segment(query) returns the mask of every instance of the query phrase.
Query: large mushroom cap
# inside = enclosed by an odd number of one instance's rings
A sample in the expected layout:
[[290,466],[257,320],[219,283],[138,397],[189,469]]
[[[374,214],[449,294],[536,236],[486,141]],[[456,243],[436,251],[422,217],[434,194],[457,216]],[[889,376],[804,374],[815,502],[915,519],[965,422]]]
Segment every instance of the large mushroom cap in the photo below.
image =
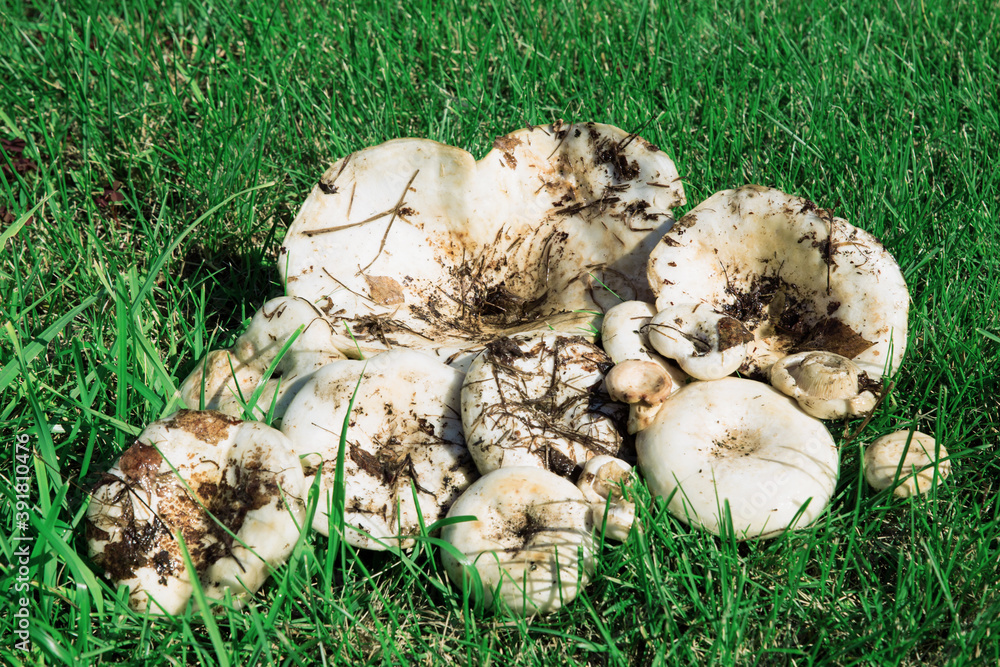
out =
[[567,480],[540,468],[511,467],[494,470],[473,483],[448,512],[449,517],[472,516],[476,520],[453,523],[442,528],[442,538],[465,555],[461,561],[447,551],[442,551],[442,560],[452,581],[459,587],[471,579],[471,570],[476,570],[483,585],[484,603],[489,606],[498,595],[514,614],[527,616],[552,612],[571,601],[587,583],[594,568],[594,527],[591,505],[580,490]]
[[839,469],[839,456],[833,440],[822,423],[799,410],[794,401],[761,382],[727,377],[722,380],[695,382],[683,388],[664,403],[651,426],[637,434],[638,463],[653,494],[669,498],[668,508],[675,517],[719,534],[721,521],[720,512],[727,504],[736,538],[768,537],[811,522],[827,507],[835,487]]
[[575,479],[587,460],[598,454],[617,455],[623,439],[617,422],[624,416],[603,389],[604,374],[613,364],[600,348],[580,338],[553,333],[497,339],[475,358],[466,376],[462,391],[462,418],[467,444],[481,473],[502,467],[535,466]]
[[741,371],[765,379],[771,363],[792,352],[821,349],[849,357],[874,379],[898,369],[906,347],[908,292],[897,263],[872,236],[806,200],[757,185],[717,193],[680,219],[650,254],[649,277],[659,311],[679,303],[704,303],[742,322],[756,339],[748,345],[748,358]]
[[184,610],[192,593],[192,573],[187,570],[176,536],[182,534],[198,577],[209,599],[222,599],[228,589],[238,606],[260,588],[274,567],[284,562],[297,540],[305,516],[303,471],[286,437],[264,424],[237,420],[217,412],[183,410],[149,425],[95,487],[87,513],[87,537],[91,556],[117,584],[131,586],[129,605],[137,610],[176,614]]
[[[312,527],[323,535],[328,533],[331,494],[334,486],[341,436],[345,437],[345,522],[349,527],[345,539],[357,547],[378,550],[397,543],[406,548],[413,540],[398,537],[412,535],[443,517],[451,503],[479,475],[463,440],[461,414],[462,373],[425,354],[410,350],[393,350],[364,361],[337,361],[320,369],[291,401],[281,427],[310,466],[307,484],[313,478],[317,455],[323,461],[319,503]],[[357,391],[357,397],[344,433],[350,401]]]
[[313,301],[329,316],[347,321],[363,348],[427,348],[460,367],[470,359],[470,351],[499,336],[551,326],[557,330],[575,333],[595,317],[585,311],[602,311],[616,299],[602,284],[625,298],[652,299],[644,271],[650,249],[672,223],[672,208],[686,201],[673,161],[648,142],[608,125],[553,125],[518,131],[496,140],[494,150],[478,162],[463,150],[423,139],[395,140],[351,154],[333,165],[307,199],[284,240],[279,264],[288,294]]

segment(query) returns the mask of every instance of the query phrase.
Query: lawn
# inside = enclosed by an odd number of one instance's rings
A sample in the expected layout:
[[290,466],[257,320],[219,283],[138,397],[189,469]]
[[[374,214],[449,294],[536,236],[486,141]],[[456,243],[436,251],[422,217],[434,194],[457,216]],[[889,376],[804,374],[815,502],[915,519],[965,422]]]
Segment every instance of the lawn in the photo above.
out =
[[[947,665],[1000,663],[1000,403],[1000,8],[995,1],[795,2],[501,2],[166,2],[0,2],[0,219],[0,429],[1,553],[0,664],[452,664]],[[557,120],[605,122],[638,133],[673,157],[685,183],[689,209],[718,190],[755,182],[807,197],[875,235],[897,259],[910,288],[909,349],[891,391],[870,421],[829,425],[842,450],[840,481],[831,507],[814,526],[768,541],[741,543],[693,530],[670,517],[639,481],[635,486],[641,526],[624,544],[603,544],[594,584],[562,612],[528,622],[476,610],[450,584],[428,542],[407,553],[352,552],[311,533],[249,607],[163,618],[135,615],[89,560],[80,526],[90,486],[149,422],[175,410],[174,390],[207,350],[229,345],[264,301],[281,293],[275,253],[300,204],[328,165],[352,151],[398,137],[427,137],[484,155],[498,135]],[[890,431],[913,427],[936,436],[952,454],[953,476],[931,495],[902,500],[864,485],[859,464],[864,444]],[[18,649],[18,614],[30,616],[29,652]],[[16,532],[18,494],[26,496],[29,526]]]

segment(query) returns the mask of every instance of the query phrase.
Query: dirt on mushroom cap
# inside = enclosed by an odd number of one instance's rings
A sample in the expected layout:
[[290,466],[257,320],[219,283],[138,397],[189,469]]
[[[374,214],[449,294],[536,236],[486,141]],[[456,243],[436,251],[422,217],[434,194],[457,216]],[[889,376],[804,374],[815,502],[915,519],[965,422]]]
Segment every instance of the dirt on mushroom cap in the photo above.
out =
[[518,131],[497,141],[497,148],[477,163],[463,150],[424,140],[396,140],[349,155],[333,166],[310,196],[287,234],[279,261],[288,293],[316,301],[328,316],[349,322],[362,347],[384,348],[398,346],[436,350],[442,358],[468,359],[470,351],[499,336],[546,327],[572,332],[595,318],[583,311],[600,311],[614,299],[602,283],[624,297],[652,299],[644,272],[649,250],[672,222],[672,208],[684,202],[683,190],[672,160],[639,138],[607,125],[553,125]]
[[[184,410],[149,425],[95,487],[87,515],[87,538],[92,557],[111,580],[131,588],[129,603],[135,609],[178,614],[186,605],[192,590],[192,574],[198,577],[209,599],[222,598],[229,590],[238,605],[262,585],[273,567],[284,561],[298,537],[298,528],[305,514],[302,470],[285,436],[263,424],[242,422],[217,412]],[[182,535],[196,571],[192,573],[186,569],[176,535]]]
[[822,349],[851,358],[872,377],[879,377],[887,366],[890,373],[899,367],[906,346],[908,291],[896,262],[872,236],[807,200],[759,186],[746,186],[717,193],[689,212],[667,233],[650,255],[649,278],[660,310],[676,303],[703,302],[740,321],[755,335],[741,373],[766,381],[769,365],[792,351]]

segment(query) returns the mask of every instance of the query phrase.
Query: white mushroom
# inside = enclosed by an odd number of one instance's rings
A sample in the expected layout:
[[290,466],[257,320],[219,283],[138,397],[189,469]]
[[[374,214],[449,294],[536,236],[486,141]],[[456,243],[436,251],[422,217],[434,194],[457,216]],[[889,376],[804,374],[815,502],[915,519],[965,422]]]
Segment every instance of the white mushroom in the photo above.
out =
[[625,500],[622,495],[620,485],[628,481],[632,473],[632,466],[617,458],[605,455],[599,455],[590,459],[584,466],[577,484],[586,499],[591,505],[592,520],[595,527],[602,527],[606,538],[625,542],[635,519],[635,505]]
[[685,374],[654,351],[649,343],[646,333],[648,323],[656,311],[652,304],[639,301],[627,301],[613,307],[605,313],[602,325],[602,347],[616,365],[608,374],[605,380],[607,390],[612,399],[629,404],[628,433],[635,433],[651,423],[663,400],[683,385],[686,378]]
[[898,369],[906,349],[908,293],[897,263],[872,236],[810,201],[760,186],[746,186],[717,193],[687,213],[663,238],[650,255],[649,278],[659,310],[681,303],[706,303],[718,311],[740,320],[756,339],[748,347],[748,359],[739,372],[764,380],[773,361],[793,352],[822,349],[849,357],[875,380]]
[[231,349],[211,351],[195,368],[181,385],[180,394],[187,407],[211,409],[239,418],[244,416],[244,408],[260,385],[263,376],[296,331],[302,330],[282,356],[269,380],[264,384],[253,410],[254,417],[262,418],[271,412],[276,421],[280,420],[291,399],[313,372],[333,361],[346,358],[345,352],[356,354],[351,340],[332,330],[332,324],[308,301],[299,298],[281,297],[269,301],[256,313],[247,329],[237,340]]
[[[341,438],[345,440],[344,465],[346,541],[355,546],[375,550],[397,545],[406,548],[414,543],[410,536],[443,517],[450,505],[478,474],[463,440],[460,410],[462,373],[421,352],[406,350],[396,350],[375,355],[366,361],[337,361],[316,372],[290,403],[281,426],[299,455],[308,457],[307,483],[314,479],[317,457],[323,461],[319,502],[312,528],[328,535],[333,490]],[[349,404],[356,391],[356,399],[345,427]]]
[[665,154],[641,138],[606,125],[556,125],[521,130],[495,140],[494,149],[478,163],[464,150],[425,140],[402,138],[353,153],[332,165],[310,195],[286,235],[278,262],[288,294],[312,300],[330,317],[347,321],[364,350],[398,347],[426,349],[463,370],[487,341],[520,332],[550,328],[578,335],[619,295],[629,298],[653,299],[644,273],[649,251],[672,223],[672,209],[686,201],[674,164]]
[[794,401],[762,383],[736,378],[690,383],[665,402],[652,425],[637,435],[638,462],[652,493],[668,499],[668,510],[677,518],[719,534],[723,529],[722,511],[730,514],[736,539],[767,537],[811,523],[826,509],[835,488],[839,469],[839,456],[833,440],[822,423],[799,410]]
[[447,550],[441,550],[442,561],[453,583],[460,587],[469,585],[477,572],[483,588],[484,604],[490,605],[497,596],[513,614],[524,616],[549,613],[572,601],[589,580],[594,568],[594,527],[590,506],[580,490],[567,480],[540,468],[510,467],[490,472],[472,484],[455,502],[447,514],[450,518],[468,516],[476,519],[445,525],[441,537],[464,555],[460,560]]
[[605,386],[610,399],[630,405],[627,430],[632,434],[647,427],[652,422],[662,403],[674,390],[675,386],[670,376],[662,366],[652,361],[626,360],[614,366],[605,377]]
[[864,458],[864,472],[866,481],[876,490],[893,487],[893,494],[903,498],[927,492],[951,474],[951,464],[948,451],[931,436],[920,432],[903,430],[876,439],[867,449]]
[[682,304],[661,309],[648,323],[648,335],[650,343],[661,354],[676,361],[683,371],[697,379],[706,380],[720,379],[733,373],[742,365],[747,353],[747,342],[754,340],[739,320],[716,312],[704,304]]
[[862,371],[850,360],[840,355],[823,351],[811,351],[787,356],[774,363],[770,370],[771,384],[782,393],[796,399],[802,410],[817,418],[830,420],[862,415],[870,412],[875,406],[877,399],[870,387],[875,387],[880,383],[867,381],[867,374]]
[[[183,410],[149,425],[95,487],[87,511],[87,538],[91,557],[116,584],[130,586],[129,606],[139,611],[173,614],[182,613],[193,591],[193,576],[198,577],[208,599],[222,599],[228,590],[238,607],[252,596],[276,567],[284,563],[293,548],[305,517],[303,471],[286,437],[274,429],[258,422],[243,422],[217,412]],[[183,536],[196,573],[187,570],[176,536]]]
[[586,461],[596,454],[617,455],[622,439],[616,420],[620,407],[613,403],[603,390],[604,373],[611,367],[611,362],[601,349],[581,338],[554,333],[496,339],[473,361],[466,376],[462,392],[462,417],[467,445],[481,473],[502,467],[531,466],[544,468],[565,477],[575,478]]

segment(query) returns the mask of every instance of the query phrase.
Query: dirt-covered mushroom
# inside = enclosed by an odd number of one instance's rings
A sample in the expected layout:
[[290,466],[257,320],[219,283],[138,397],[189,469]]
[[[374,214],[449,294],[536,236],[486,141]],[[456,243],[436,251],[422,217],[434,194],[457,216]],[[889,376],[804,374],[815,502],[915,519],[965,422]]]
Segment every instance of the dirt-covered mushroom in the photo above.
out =
[[602,347],[616,365],[605,377],[605,386],[612,399],[629,404],[628,433],[635,433],[651,423],[663,400],[683,385],[686,378],[684,373],[653,350],[647,336],[649,321],[656,312],[654,304],[638,301],[627,301],[613,307],[605,313],[602,325]]
[[828,350],[851,359],[874,380],[898,369],[906,348],[908,293],[896,260],[869,234],[807,200],[763,187],[750,185],[717,193],[680,219],[650,254],[649,277],[659,311],[681,303],[703,303],[742,322],[756,339],[748,345],[748,358],[739,372],[765,381],[771,364],[785,355],[801,351]]
[[567,480],[543,469],[531,467],[500,468],[478,479],[455,502],[448,513],[448,517],[475,517],[475,520],[453,523],[443,528],[441,537],[464,555],[460,559],[448,550],[441,550],[442,562],[455,586],[470,585],[475,569],[482,584],[485,605],[490,605],[497,596],[513,614],[524,616],[549,613],[572,601],[589,580],[594,568],[594,527],[590,505],[577,487]]
[[770,370],[771,384],[781,392],[797,400],[802,410],[817,418],[831,420],[863,415],[870,412],[875,406],[877,399],[873,389],[877,390],[879,383],[868,380],[867,374],[846,357],[825,351],[811,351],[787,356],[774,363]]
[[467,373],[462,391],[462,417],[467,445],[482,474],[501,467],[534,465],[574,480],[588,459],[597,454],[617,455],[622,442],[620,427],[624,410],[610,399],[603,389],[604,374],[613,364],[601,349],[581,338],[555,333],[497,339],[475,358]]
[[[88,508],[86,533],[91,557],[116,584],[130,586],[129,605],[135,610],[172,614],[183,612],[193,591],[193,577],[197,577],[209,599],[223,599],[228,590],[237,605],[242,605],[289,556],[305,519],[303,470],[286,437],[276,430],[258,422],[244,422],[217,412],[183,410],[149,425],[94,488]],[[187,570],[176,536],[183,537],[196,572]]]
[[244,417],[244,407],[258,388],[267,370],[295,332],[302,330],[281,358],[255,404],[253,414],[260,418],[270,412],[276,420],[280,420],[290,400],[313,372],[333,361],[347,358],[344,352],[356,354],[352,341],[340,332],[334,331],[331,323],[309,302],[301,298],[281,297],[269,301],[256,313],[247,329],[230,349],[212,351],[200,362],[182,384],[180,394],[187,407],[211,409],[236,417]]
[[720,379],[733,373],[743,364],[747,353],[747,342],[754,340],[739,320],[717,312],[704,303],[671,306],[659,311],[647,324],[649,341],[656,350],[665,357],[675,360],[683,371],[694,378],[704,380]]
[[621,486],[632,476],[632,466],[620,459],[604,455],[598,455],[587,461],[577,482],[577,486],[591,505],[593,525],[599,529],[603,528],[603,533],[606,538],[625,542],[635,519],[635,505],[622,497]]
[[878,438],[867,448],[864,458],[864,475],[868,483],[877,490],[893,487],[893,494],[903,498],[927,492],[950,475],[951,469],[948,450],[931,436],[918,431],[901,430]]
[[638,463],[652,493],[668,499],[668,510],[678,519],[720,534],[722,521],[720,512],[730,514],[736,539],[767,537],[813,522],[828,505],[838,479],[839,459],[834,441],[822,423],[799,410],[795,402],[767,385],[747,379],[725,378],[720,380],[695,382],[683,388],[666,401],[651,426],[637,434]]
[[[322,459],[319,503],[313,523],[314,530],[328,535],[332,497],[341,438],[345,439],[344,467],[346,540],[357,547],[377,550],[398,544],[405,548],[414,542],[406,538],[443,517],[451,503],[478,475],[462,435],[461,408],[462,373],[425,354],[410,350],[393,350],[362,361],[337,361],[316,372],[290,403],[281,426],[307,464],[307,484],[315,477],[315,468]],[[345,427],[349,404],[356,391],[356,399]]]
[[462,370],[485,343],[500,336],[546,328],[577,335],[618,296],[653,300],[644,272],[649,251],[672,223],[672,209],[685,201],[680,180],[670,157],[638,136],[603,124],[567,125],[559,123],[521,130],[495,140],[494,149],[477,163],[466,151],[427,140],[399,139],[350,154],[331,166],[308,198],[285,237],[278,262],[288,294],[307,298],[332,318],[348,322],[363,350],[402,347],[430,350]]

